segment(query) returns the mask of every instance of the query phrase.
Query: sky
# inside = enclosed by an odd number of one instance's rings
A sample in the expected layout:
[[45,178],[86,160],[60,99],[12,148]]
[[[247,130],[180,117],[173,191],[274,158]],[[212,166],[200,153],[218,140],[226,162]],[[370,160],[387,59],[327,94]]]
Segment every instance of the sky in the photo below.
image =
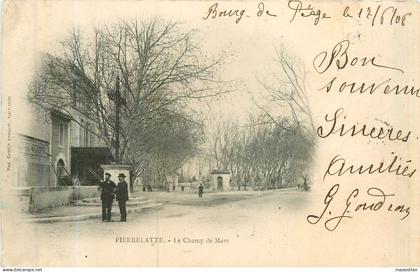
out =
[[[79,28],[88,33],[95,26],[99,26],[133,18],[144,19],[157,17],[163,21],[176,21],[181,23],[180,27],[186,31],[193,29],[197,30],[197,40],[202,46],[202,52],[211,58],[227,52],[226,64],[220,74],[223,80],[234,83],[233,92],[218,98],[205,101],[208,106],[202,104],[192,105],[195,110],[211,112],[211,114],[224,116],[224,118],[237,119],[241,122],[246,121],[249,112],[253,112],[257,110],[252,100],[261,97],[262,90],[258,80],[269,81],[275,54],[275,49],[282,45],[299,58],[301,53],[295,45],[300,38],[289,40],[285,37],[289,29],[278,29],[278,22],[265,20],[259,21],[251,21],[244,17],[237,25],[232,17],[203,20],[210,3],[195,3],[188,11],[182,12],[178,7],[186,8],[181,2],[162,3],[158,2],[139,2],[130,9],[135,2],[127,2],[121,1],[122,5],[115,5],[111,1],[97,7],[93,1],[65,1],[63,2],[45,2],[46,4],[27,5],[25,10],[17,12],[16,28],[27,35],[21,35],[22,42],[17,45],[26,47],[20,50],[23,63],[19,91],[23,98],[24,90],[32,75],[34,64],[39,52],[46,52],[57,53],[61,51],[60,43],[73,28]],[[255,10],[254,3],[242,4],[250,10]],[[240,7],[237,3],[227,7],[231,8]],[[19,15],[26,13],[32,16]],[[220,4],[219,9],[225,7]],[[270,27],[261,27],[268,24]],[[124,8],[124,2],[128,5]]]

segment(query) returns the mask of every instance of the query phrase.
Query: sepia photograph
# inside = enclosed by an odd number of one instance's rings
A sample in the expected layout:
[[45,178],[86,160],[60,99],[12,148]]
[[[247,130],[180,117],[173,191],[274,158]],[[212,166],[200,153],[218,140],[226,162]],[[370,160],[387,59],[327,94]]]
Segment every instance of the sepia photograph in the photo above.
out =
[[418,3],[407,1],[378,3],[374,1],[278,1],[274,2],[232,1],[39,1],[4,1],[2,15],[2,162],[1,267],[200,267],[335,266],[415,267],[420,264],[419,178],[417,173],[420,126],[419,97]]

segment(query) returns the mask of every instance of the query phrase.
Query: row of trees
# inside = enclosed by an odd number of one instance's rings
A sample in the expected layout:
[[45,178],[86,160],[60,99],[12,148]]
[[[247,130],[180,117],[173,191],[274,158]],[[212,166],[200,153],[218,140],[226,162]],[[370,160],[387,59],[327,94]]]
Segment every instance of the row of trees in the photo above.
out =
[[[195,37],[195,31],[182,31],[177,23],[163,23],[155,20],[145,21],[132,20],[84,31],[75,30],[61,43],[62,47],[57,54],[43,54],[40,66],[30,87],[28,99],[43,109],[49,110],[54,109],[67,113],[77,123],[94,134],[111,149],[117,162],[132,165],[132,178],[146,173],[158,180],[178,168],[195,153],[198,145],[202,143],[202,122],[196,118],[187,105],[193,100],[216,96],[226,91],[220,85],[217,74],[223,58],[210,59],[202,53]],[[91,121],[96,126],[87,126],[81,122],[79,116]]]
[[314,126],[305,87],[305,70],[298,60],[286,54],[287,49],[279,48],[276,52],[275,65],[271,76],[259,80],[262,97],[254,100],[254,104],[259,110],[257,114],[250,115],[247,123],[241,125],[236,121],[220,119],[209,137],[209,152],[218,169],[228,169],[232,174],[233,183],[239,187],[250,185],[264,189],[295,185],[300,178],[306,181],[310,171],[309,167],[312,161],[312,155],[315,145]]
[[[238,173],[240,176],[244,176],[244,172],[246,166],[253,164],[254,168],[249,168],[256,172],[255,182],[259,183],[265,187],[270,186],[274,186],[279,187],[284,184],[294,182],[296,177],[296,172],[299,167],[300,162],[303,157],[294,145],[295,143],[299,145],[303,144],[297,138],[295,129],[290,125],[285,124],[281,127],[274,124],[258,124],[251,128],[249,134],[252,135],[249,139],[244,151],[248,156],[244,158],[238,158],[240,162],[244,162],[245,166],[238,165],[232,169],[234,174]],[[243,179],[248,182],[249,174]],[[283,129],[284,126],[288,129]]]
[[213,134],[212,145],[210,151],[213,156],[214,161],[218,169],[228,169],[232,175],[232,182],[240,190],[242,186],[250,186],[263,189],[274,188],[296,185],[299,178],[305,178],[308,173],[315,141],[310,133],[306,132],[289,118],[284,118],[274,123],[266,116],[261,114],[256,117],[250,116],[248,124],[242,125],[233,121],[223,121],[219,127],[222,133],[217,135]]

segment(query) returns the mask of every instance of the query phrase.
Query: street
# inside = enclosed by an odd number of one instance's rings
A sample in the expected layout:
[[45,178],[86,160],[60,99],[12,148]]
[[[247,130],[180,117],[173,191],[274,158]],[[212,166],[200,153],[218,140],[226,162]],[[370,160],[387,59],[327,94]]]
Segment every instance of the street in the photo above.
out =
[[[20,226],[21,231],[33,231],[32,239],[23,241],[24,245],[19,245],[19,237],[15,246],[21,248],[17,251],[16,262],[24,253],[26,264],[47,263],[51,265],[116,265],[120,264],[142,266],[192,265],[197,264],[208,258],[208,254],[222,249],[227,252],[231,252],[229,248],[237,253],[214,260],[215,264],[221,262],[227,265],[235,263],[235,258],[230,258],[237,254],[245,256],[250,253],[256,257],[264,252],[245,251],[244,245],[252,242],[254,246],[260,244],[262,248],[271,243],[271,237],[282,235],[282,229],[294,224],[293,220],[304,221],[303,217],[299,218],[295,217],[305,205],[307,193],[292,191],[273,191],[258,197],[210,206],[197,206],[168,204],[159,210],[151,210],[146,212],[129,214],[127,223],[118,222],[119,218],[113,218],[113,222],[103,222],[97,219],[73,222],[37,223],[24,227]],[[171,258],[160,258],[168,254],[173,254],[174,258],[170,263]],[[103,264],[103,254],[109,254],[107,262]],[[156,237],[163,240],[157,243]],[[121,242],[135,239],[134,242]]]
[[[238,193],[230,192],[223,198],[217,196],[218,204],[208,205],[169,204],[165,204],[161,209],[129,214],[126,223],[118,222],[119,218],[113,218],[113,222],[102,222],[99,218],[83,221],[44,223],[28,223],[11,214],[3,213],[3,219],[7,219],[8,224],[4,224],[2,236],[14,241],[3,245],[3,254],[8,263],[3,265],[40,266],[225,266],[280,266],[321,265],[350,265],[363,259],[364,264],[371,265],[377,263],[377,251],[372,249],[372,241],[381,241],[383,248],[390,248],[401,243],[401,239],[381,240],[381,237],[390,237],[394,231],[404,231],[404,224],[398,229],[384,227],[388,222],[384,216],[357,216],[342,223],[337,231],[331,232],[326,230],[323,224],[309,224],[306,218],[310,214],[319,214],[322,210],[322,191],[301,192],[294,190],[279,190],[262,193],[252,197],[229,202],[227,195]],[[367,239],[346,235],[354,228],[356,223],[361,224],[357,232],[362,233],[367,228],[382,228],[382,232],[373,234]],[[384,260],[390,265],[396,265],[401,257],[393,255],[391,251],[381,251]],[[349,253],[356,244],[363,255]],[[210,198],[210,194],[204,194],[203,199]],[[329,262],[325,264],[325,257],[329,258]],[[157,192],[158,197],[165,194]]]

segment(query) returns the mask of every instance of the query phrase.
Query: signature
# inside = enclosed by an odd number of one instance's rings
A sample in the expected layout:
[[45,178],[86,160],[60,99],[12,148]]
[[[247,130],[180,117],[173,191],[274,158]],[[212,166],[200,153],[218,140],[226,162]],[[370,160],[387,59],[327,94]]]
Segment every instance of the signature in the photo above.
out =
[[332,208],[335,197],[339,190],[340,185],[335,183],[329,190],[324,199],[324,207],[320,214],[307,215],[307,221],[311,224],[317,224],[323,220],[325,228],[329,231],[335,231],[341,223],[345,220],[353,218],[353,214],[369,211],[377,212],[381,210],[385,210],[388,212],[401,214],[401,220],[403,220],[410,215],[410,207],[406,206],[403,204],[395,205],[397,204],[389,203],[388,199],[395,196],[395,194],[387,194],[381,189],[376,187],[372,187],[366,190],[366,194],[373,199],[368,202],[357,202],[357,199],[361,192],[358,188],[354,189],[348,196],[341,210],[338,214],[332,214]]

